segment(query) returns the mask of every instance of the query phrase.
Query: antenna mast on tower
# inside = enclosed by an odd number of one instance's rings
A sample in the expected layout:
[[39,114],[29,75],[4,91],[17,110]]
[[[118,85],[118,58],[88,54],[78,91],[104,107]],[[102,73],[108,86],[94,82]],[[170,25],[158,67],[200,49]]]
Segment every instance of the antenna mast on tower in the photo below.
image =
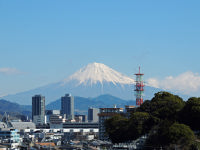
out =
[[144,90],[144,86],[143,75],[145,74],[140,73],[140,66],[139,69],[139,73],[134,74],[136,75],[135,93],[136,99],[136,105],[140,106],[143,102],[143,96]]

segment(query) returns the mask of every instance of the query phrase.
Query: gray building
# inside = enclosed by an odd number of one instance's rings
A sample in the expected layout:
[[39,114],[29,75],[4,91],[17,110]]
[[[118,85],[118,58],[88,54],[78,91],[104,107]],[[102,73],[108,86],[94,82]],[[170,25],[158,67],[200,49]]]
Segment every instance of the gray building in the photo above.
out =
[[60,115],[60,110],[45,110],[46,120],[47,123],[50,123],[50,117],[53,115]]
[[88,122],[98,122],[98,117],[99,109],[95,108],[89,108],[88,111]]
[[45,117],[45,97],[41,95],[36,95],[32,97],[32,119],[34,122],[34,117],[41,118],[42,121]]
[[[75,115],[75,118],[78,117],[82,118],[81,119],[81,122],[87,122],[87,115]],[[77,119],[75,119],[75,120],[76,120]]]
[[60,115],[60,110],[45,110],[45,114],[48,115],[54,115],[52,114]]
[[61,97],[61,113],[64,117],[66,114],[66,119],[68,119],[73,120],[74,118],[74,97],[69,94],[67,94],[63,97]]

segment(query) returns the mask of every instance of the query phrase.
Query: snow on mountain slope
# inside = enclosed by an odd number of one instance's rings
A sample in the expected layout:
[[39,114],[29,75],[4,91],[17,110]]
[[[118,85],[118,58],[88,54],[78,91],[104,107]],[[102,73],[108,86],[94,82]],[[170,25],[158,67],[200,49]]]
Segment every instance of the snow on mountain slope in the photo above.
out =
[[68,82],[73,80],[77,80],[79,85],[82,84],[86,85],[87,84],[91,84],[89,85],[96,84],[97,82],[101,82],[99,83],[103,84],[103,82],[110,82],[114,84],[115,86],[118,82],[118,84],[133,84],[134,82],[134,80],[116,71],[101,63],[91,63],[93,64],[89,64],[85,67],[81,69],[72,75],[68,78],[64,80],[63,85],[68,83]]
[[[36,95],[37,94],[42,94],[44,97],[45,95],[46,103],[47,104],[63,96],[67,93],[71,93],[73,96],[90,97],[96,97],[100,95],[109,94],[122,99],[131,100],[135,99],[134,92],[134,80],[114,70],[103,64],[99,63],[91,63],[93,64],[89,64],[85,67],[76,72],[72,75],[65,79],[59,82],[51,84],[31,90],[24,92],[18,93],[14,95],[10,95],[3,97],[3,98],[7,100],[16,102],[24,105],[29,104],[31,104],[32,100],[32,96]],[[160,89],[157,89],[152,87],[146,86],[145,89],[145,95],[144,99],[149,99],[153,97],[154,93],[160,91]]]

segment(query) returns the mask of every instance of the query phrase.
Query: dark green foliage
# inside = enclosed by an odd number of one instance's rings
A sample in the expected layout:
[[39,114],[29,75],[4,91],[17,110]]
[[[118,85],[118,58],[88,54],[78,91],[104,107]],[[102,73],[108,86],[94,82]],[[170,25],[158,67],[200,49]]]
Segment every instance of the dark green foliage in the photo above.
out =
[[193,130],[200,130],[200,98],[192,97],[193,98],[189,98],[188,101],[187,101],[185,106],[182,110],[180,114],[180,121],[185,124],[189,125]]
[[189,150],[199,150],[200,146],[200,144],[196,142],[191,145]]
[[113,143],[119,143],[124,142],[130,139],[128,137],[127,135],[128,129],[127,125],[128,127],[128,119],[120,115],[116,115],[110,119],[106,120],[105,123],[106,131]]
[[148,100],[144,101],[144,102],[138,109],[138,111],[150,113],[153,111],[151,111],[152,109],[151,101],[149,100]]
[[[200,130],[200,98],[191,98],[185,103],[179,96],[166,92],[157,92],[151,101],[147,100],[131,114],[129,119],[122,118],[118,116],[114,118],[109,119],[106,128],[108,128],[109,132],[107,132],[112,141],[114,136],[115,143],[134,140],[138,138],[143,135],[148,134],[149,136],[146,142],[146,149],[154,147],[158,148],[163,147],[169,149],[175,149],[173,148],[182,149],[195,149],[196,145],[194,144],[195,138],[194,134],[190,127],[195,130]],[[125,137],[123,140],[119,137]],[[177,122],[184,123],[186,124],[180,124]],[[124,136],[124,132],[126,132],[126,136]],[[119,139],[115,140],[117,136]],[[109,128],[107,127],[109,124]]]
[[172,93],[164,92],[159,92],[155,94],[155,95],[151,101],[148,101],[143,104],[142,104],[140,109],[143,111],[147,111],[148,112],[152,115],[163,120],[167,119],[169,120],[176,121],[178,118],[178,112],[184,107],[185,103],[179,96],[171,94]]
[[154,127],[150,133],[150,135],[146,142],[146,145],[151,145],[155,147],[158,146],[166,145],[168,142],[168,140],[166,136],[164,135],[166,135],[168,130],[169,130],[169,128],[172,124],[172,123],[166,120],[164,121],[163,121],[158,125]]
[[145,145],[147,147],[150,145],[154,147],[165,147],[166,149],[170,149],[176,147],[180,149],[189,149],[192,144],[193,144],[195,137],[193,132],[190,128],[190,127],[183,124],[175,123],[170,122],[166,120],[167,121],[164,121],[151,132],[149,137],[146,142]]
[[184,143],[186,145],[191,145],[195,138],[193,131],[191,130],[189,126],[182,124],[174,123],[172,126],[171,125],[167,134],[168,142],[172,144],[180,143],[180,144]]
[[156,122],[156,119],[149,115],[148,113],[144,112],[136,112],[132,114],[131,115],[130,119],[128,119],[121,115],[116,115],[113,117],[105,121],[106,132],[113,143],[119,143],[128,141],[135,140],[141,136],[149,132],[149,131]]
[[136,112],[132,114],[129,120],[129,130],[128,134],[131,140],[134,140],[138,138],[143,135],[149,131],[149,126],[146,125],[149,123],[150,123],[150,118],[151,118],[149,114],[145,112]]

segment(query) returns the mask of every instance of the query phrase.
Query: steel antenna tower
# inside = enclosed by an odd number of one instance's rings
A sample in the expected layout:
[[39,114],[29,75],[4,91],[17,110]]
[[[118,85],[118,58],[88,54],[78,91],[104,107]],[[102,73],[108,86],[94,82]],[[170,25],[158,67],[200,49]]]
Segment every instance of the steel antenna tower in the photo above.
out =
[[140,73],[140,66],[139,69],[139,73],[134,74],[136,75],[135,93],[136,99],[136,105],[139,106],[143,103],[143,96],[144,90],[144,86],[143,75],[145,74]]

